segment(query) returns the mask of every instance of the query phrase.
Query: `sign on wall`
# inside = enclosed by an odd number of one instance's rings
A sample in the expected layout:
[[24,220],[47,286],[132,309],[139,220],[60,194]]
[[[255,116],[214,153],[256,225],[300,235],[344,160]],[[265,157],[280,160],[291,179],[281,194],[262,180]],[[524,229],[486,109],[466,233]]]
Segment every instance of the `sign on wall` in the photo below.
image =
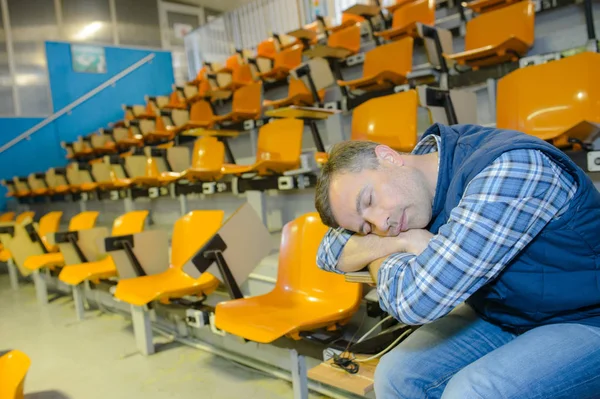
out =
[[89,73],[106,73],[106,60],[104,47],[87,45],[71,44],[72,63],[74,72]]

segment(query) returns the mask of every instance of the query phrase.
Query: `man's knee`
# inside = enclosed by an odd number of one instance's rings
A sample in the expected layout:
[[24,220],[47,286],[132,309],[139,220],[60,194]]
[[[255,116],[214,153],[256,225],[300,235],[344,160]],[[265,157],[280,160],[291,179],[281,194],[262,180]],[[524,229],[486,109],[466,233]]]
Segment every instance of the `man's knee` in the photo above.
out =
[[447,384],[443,392],[442,399],[459,399],[486,398],[505,397],[502,392],[501,383],[493,374],[483,370],[468,366],[454,375]]
[[416,398],[426,398],[429,391],[435,388],[436,382],[431,378],[436,374],[430,362],[424,362],[420,356],[418,351],[403,350],[401,345],[390,352],[381,358],[375,372],[375,379],[374,386],[377,399]]

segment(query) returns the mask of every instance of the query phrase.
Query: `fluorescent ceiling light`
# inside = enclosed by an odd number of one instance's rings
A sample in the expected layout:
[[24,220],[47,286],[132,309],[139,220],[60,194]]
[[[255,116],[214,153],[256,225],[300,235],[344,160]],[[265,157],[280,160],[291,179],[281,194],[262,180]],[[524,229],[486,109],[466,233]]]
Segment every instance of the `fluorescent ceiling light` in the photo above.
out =
[[79,32],[74,35],[74,39],[77,40],[85,40],[91,37],[103,27],[103,22],[98,21],[94,21],[84,26]]

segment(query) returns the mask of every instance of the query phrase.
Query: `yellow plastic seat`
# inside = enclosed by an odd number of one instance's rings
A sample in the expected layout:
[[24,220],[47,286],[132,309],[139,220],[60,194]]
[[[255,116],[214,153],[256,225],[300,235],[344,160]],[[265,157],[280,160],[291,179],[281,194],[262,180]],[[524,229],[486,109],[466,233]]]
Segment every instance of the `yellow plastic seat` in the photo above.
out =
[[109,165],[109,180],[103,181],[98,181],[98,188],[102,190],[117,190],[129,188],[132,184],[132,180],[128,178],[119,178],[116,173],[112,166],[113,165]]
[[535,11],[534,2],[527,0],[490,12],[482,14],[468,21],[466,25],[465,46],[464,52],[449,55],[444,54],[445,58],[456,61],[459,65],[467,65],[476,70],[480,67],[498,64],[503,62],[514,61],[525,54],[534,45],[535,27]]
[[278,81],[287,78],[291,70],[297,67],[301,64],[303,47],[302,45],[296,44],[296,45],[281,51],[275,54],[273,68],[267,72],[259,73],[258,77],[262,79],[270,79]]
[[232,111],[224,115],[218,115],[214,116],[213,121],[215,123],[232,122],[238,122],[246,120],[256,120],[261,116],[262,110],[262,82],[256,82],[241,88],[234,93],[232,104]]
[[222,90],[233,91],[252,83],[253,81],[252,73],[249,65],[245,63],[240,55],[236,53],[228,58],[226,61],[225,67],[215,72],[217,74],[227,74],[231,75],[231,79],[226,85],[218,87]]
[[180,95],[176,89],[175,91],[174,91],[170,94],[168,103],[162,108],[167,109],[187,109],[187,105],[184,99],[180,97]]
[[523,0],[477,0],[466,3],[466,7],[479,14],[482,13],[492,11],[508,6],[517,2],[521,1]]
[[0,262],[4,262],[5,263],[9,261],[12,257],[12,255],[9,250],[2,248],[0,248]]
[[[68,265],[63,267],[59,275],[59,279],[65,283],[71,285],[77,285],[86,280],[97,282],[102,279],[107,279],[117,276],[117,269],[112,257],[109,255],[99,261],[89,262],[73,265]],[[145,210],[129,212],[119,217],[114,221],[111,234],[113,236],[121,236],[139,233],[143,231],[146,219],[149,212]]]
[[215,137],[207,137],[198,138],[194,144],[192,159],[192,164],[190,168],[181,173],[171,172],[164,174],[163,178],[173,181],[186,178],[191,181],[214,181],[222,178],[222,168],[224,163],[225,151],[225,145]]
[[412,68],[413,44],[414,39],[411,37],[406,37],[395,42],[376,47],[365,54],[365,60],[363,68],[363,77],[358,79],[347,81],[337,80],[338,85],[342,87],[348,87],[352,90],[361,90],[370,91],[381,90],[406,83],[406,77]]
[[436,4],[435,0],[417,0],[410,2],[406,2],[396,9],[393,14],[392,28],[379,32],[375,32],[374,35],[389,40],[397,40],[406,36],[418,37],[417,23],[433,26],[435,22],[435,12]]
[[[409,152],[414,148],[417,142],[417,127],[418,97],[416,90],[407,91],[372,99],[355,108],[353,112],[351,140],[369,140],[386,145],[398,151]],[[400,119],[402,123],[398,123]]]
[[59,230],[61,218],[62,218],[63,212],[59,211],[54,211],[48,213],[41,217],[38,226],[38,235],[46,249],[49,253],[58,251],[58,246],[50,244],[47,238],[48,234],[57,232]]
[[15,212],[7,212],[0,215],[0,222],[9,222],[14,220],[15,218]]
[[585,141],[600,131],[600,82],[597,78],[597,73],[600,69],[600,53],[585,52],[573,56],[543,64],[517,69],[499,80],[497,90],[497,127],[521,131],[548,141],[561,148],[571,146],[569,138]]
[[[59,252],[49,253],[40,255],[30,256],[24,261],[24,268],[34,271],[44,268],[49,268],[62,267],[64,264],[64,258],[63,254]],[[94,227],[99,213],[95,211],[86,211],[78,214],[71,218],[68,229],[70,231],[76,231],[89,229]]]
[[[293,105],[300,106],[312,106],[315,101],[312,94],[301,79],[290,78],[288,92],[288,96],[285,98],[277,100],[265,100],[262,104],[266,107],[280,108]],[[319,100],[323,100],[326,91],[323,89],[318,91]]]
[[35,212],[31,211],[26,211],[21,213],[15,218],[16,223],[20,224],[24,223],[27,219],[33,220],[33,219],[35,216]]
[[339,48],[349,50],[351,55],[357,54],[360,50],[361,39],[361,35],[360,28],[358,24],[352,24],[346,28],[337,31],[330,34],[327,41],[327,46],[334,48]]
[[195,279],[186,274],[182,269],[184,265],[219,229],[223,221],[224,211],[192,211],[176,221],[173,230],[171,256],[171,264],[167,270],[158,274],[139,277],[119,281],[114,295],[117,299],[136,306],[142,306],[157,300],[167,304],[171,299],[191,295],[207,295],[213,292],[219,284],[218,280],[209,273],[203,273],[199,278]]
[[12,350],[0,357],[0,398],[5,399],[24,399],[24,384],[27,373],[31,364],[30,358],[24,353],[18,350]]
[[217,328],[252,341],[263,343],[269,343],[283,336],[299,339],[299,332],[313,330],[319,328],[334,328],[347,322],[357,310],[361,299],[361,285],[346,283],[343,276],[321,271],[317,266],[315,261],[318,247],[328,228],[322,224],[317,213],[309,213],[287,224],[283,229],[280,249],[277,281],[274,289],[265,295],[222,302],[217,305],[215,321]]
[[302,138],[304,126],[304,122],[299,119],[286,118],[273,120],[259,129],[256,159],[255,163],[251,165],[244,165],[224,164],[222,170],[224,174],[232,174],[237,175],[251,172],[255,172],[261,175],[275,174],[298,168],[300,164],[300,157],[302,146]]

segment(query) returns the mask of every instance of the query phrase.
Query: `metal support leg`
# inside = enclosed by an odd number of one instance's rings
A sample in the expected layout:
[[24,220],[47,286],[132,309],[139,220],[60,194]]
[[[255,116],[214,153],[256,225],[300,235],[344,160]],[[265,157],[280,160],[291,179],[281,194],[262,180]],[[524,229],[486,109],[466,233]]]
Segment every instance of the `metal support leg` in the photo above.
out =
[[341,141],[347,140],[344,131],[343,126],[343,122],[341,114],[336,114],[331,116],[325,120],[325,129],[327,133],[328,143],[332,144],[337,143]]
[[10,281],[11,288],[14,290],[18,290],[19,286],[18,277],[18,271],[14,262],[12,259],[9,259],[7,263],[8,270]]
[[82,283],[72,287],[72,291],[75,308],[77,320],[80,321],[84,320],[85,316],[84,309],[84,302],[83,298],[84,296],[83,291],[83,287]]
[[490,110],[489,108],[489,110],[492,117],[492,120],[496,120],[496,80],[491,78],[490,78],[486,80],[489,103]]
[[134,206],[133,201],[130,197],[126,197],[123,201],[124,201],[124,206],[125,212],[130,212],[134,210]]
[[44,305],[48,303],[48,299],[47,284],[45,278],[41,275],[40,270],[35,270],[32,274],[35,287],[36,291],[36,296],[39,304]]
[[179,194],[180,213],[181,216],[183,216],[188,213],[188,208],[187,199],[186,195],[181,194],[180,196]]
[[83,212],[87,211],[87,202],[83,200],[80,200],[79,203],[80,208],[80,212]]
[[306,363],[305,359],[303,355],[299,355],[295,349],[290,350],[291,360],[292,384],[293,385],[294,399],[308,399],[308,384]]
[[150,315],[143,307],[132,305],[131,310],[135,338],[136,340],[136,346],[141,353],[146,356],[153,354],[155,351],[151,326]]

